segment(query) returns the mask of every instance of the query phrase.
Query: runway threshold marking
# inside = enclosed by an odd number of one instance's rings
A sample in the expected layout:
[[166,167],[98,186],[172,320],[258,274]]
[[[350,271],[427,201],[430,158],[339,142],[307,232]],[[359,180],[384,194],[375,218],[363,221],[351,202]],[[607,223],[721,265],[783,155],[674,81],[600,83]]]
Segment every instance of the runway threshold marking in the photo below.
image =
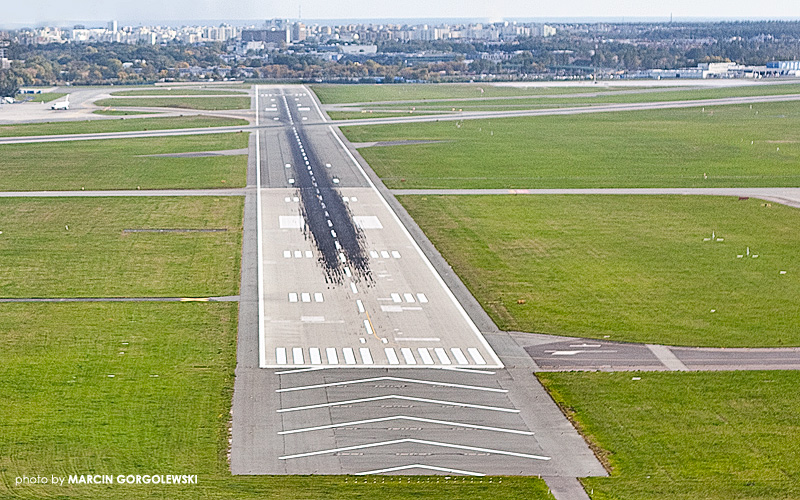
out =
[[408,464],[410,465],[399,466],[356,473],[353,475],[360,476],[367,475],[384,474],[390,472],[395,472],[403,470],[416,469],[422,469],[470,476],[479,477],[483,477],[487,475],[479,472],[468,471],[457,469],[419,464]]
[[278,389],[274,392],[289,392],[312,389],[341,386],[364,383],[384,381],[390,381],[411,383],[463,389],[476,390],[488,392],[507,393],[509,390],[495,388],[434,381],[407,378],[388,376],[375,377],[336,382]]
[[547,461],[551,460],[551,457],[500,450],[462,445],[410,438],[404,438],[402,439],[392,440],[353,446],[316,451],[278,457],[281,460],[285,460],[327,454],[339,453],[339,452],[408,443],[457,449],[525,458],[537,460]]
[[346,405],[358,403],[378,401],[390,399],[397,399],[407,401],[411,401],[469,408],[508,413],[520,413],[520,410],[512,408],[497,407],[467,403],[415,397],[411,396],[395,395],[379,396],[349,400],[296,407],[286,408],[282,408],[275,411],[278,413],[283,413]]

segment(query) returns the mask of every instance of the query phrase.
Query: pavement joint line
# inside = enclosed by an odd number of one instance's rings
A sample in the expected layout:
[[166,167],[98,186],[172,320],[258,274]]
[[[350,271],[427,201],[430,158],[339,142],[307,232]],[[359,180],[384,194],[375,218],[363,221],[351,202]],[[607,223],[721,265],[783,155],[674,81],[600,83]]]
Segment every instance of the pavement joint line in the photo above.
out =
[[390,472],[394,472],[411,469],[422,469],[470,476],[479,477],[485,477],[486,474],[478,472],[469,471],[443,467],[433,466],[421,464],[411,464],[406,465],[355,473],[354,475],[359,476],[380,474],[384,474]]
[[387,395],[333,402],[311,405],[287,408],[281,408],[275,411],[278,413],[283,413],[313,409],[332,407],[358,403],[378,401],[390,399],[397,399],[410,401],[439,404],[468,408],[479,409],[509,413],[520,413],[520,409],[497,407],[458,402],[415,397],[411,396],[396,395],[392,395]]
[[284,435],[330,429],[352,425],[383,422],[398,420],[409,420],[418,422],[457,426],[490,431],[523,435],[534,436],[533,432],[520,430],[478,425],[460,422],[449,421],[402,415],[392,416],[339,423],[314,427],[310,427],[278,432],[277,435]]
[[316,451],[278,457],[281,460],[293,459],[325,454],[331,454],[346,451],[399,444],[409,443],[434,446],[496,454],[539,460],[548,461],[552,459],[550,457],[514,452],[462,445],[410,438],[401,439],[337,448]]
[[448,296],[458,311],[470,327],[487,353],[491,356],[492,360],[496,363],[495,367],[503,368],[503,363],[488,343],[466,311],[460,303],[429,260],[383,195],[366,173],[364,169],[344,143],[332,126],[329,126],[329,131],[337,142],[365,179],[370,187],[377,195],[396,223],[415,249],[420,257]]
[[507,389],[501,389],[485,387],[433,381],[387,376],[377,377],[329,383],[278,389],[274,391],[279,393],[321,388],[356,384],[380,381],[392,381],[413,383],[446,387],[477,390],[481,391],[503,393],[508,393]]

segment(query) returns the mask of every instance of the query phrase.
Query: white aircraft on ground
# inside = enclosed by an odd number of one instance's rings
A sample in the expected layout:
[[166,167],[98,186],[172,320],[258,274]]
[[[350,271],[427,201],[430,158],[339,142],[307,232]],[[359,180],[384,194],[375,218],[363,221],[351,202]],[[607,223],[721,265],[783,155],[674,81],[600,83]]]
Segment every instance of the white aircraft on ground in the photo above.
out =
[[64,101],[61,101],[53,103],[51,107],[52,110],[68,110],[69,108],[69,95],[67,95]]

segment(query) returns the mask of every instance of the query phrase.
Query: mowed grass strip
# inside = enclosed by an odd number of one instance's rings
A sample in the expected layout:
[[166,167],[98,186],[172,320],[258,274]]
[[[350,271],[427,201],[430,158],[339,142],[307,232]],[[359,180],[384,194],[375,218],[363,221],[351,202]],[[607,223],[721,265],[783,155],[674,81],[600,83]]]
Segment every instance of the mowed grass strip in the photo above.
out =
[[206,97],[155,97],[149,98],[112,98],[102,99],[94,102],[94,105],[104,107],[162,107],[203,110],[223,110],[250,109],[250,97],[230,96]]
[[[472,111],[496,111],[520,109],[531,109],[585,106],[614,103],[633,103],[713,99],[733,97],[767,96],[793,94],[800,94],[800,84],[787,84],[785,85],[755,85],[723,88],[659,89],[617,89],[613,91],[604,91],[592,88],[573,88],[574,97],[558,97],[563,94],[550,93],[512,99],[485,99],[426,102],[427,101],[407,102],[400,104],[383,104],[370,106],[370,110],[379,111],[389,108],[413,109],[421,111],[451,111],[455,110]],[[597,96],[590,95],[598,92]]]
[[92,111],[92,114],[114,116],[146,115],[159,114],[163,112],[145,111],[118,110],[108,108],[110,109],[100,109]]
[[[501,329],[638,342],[698,346],[756,347],[800,345],[800,234],[796,230],[800,221],[800,210],[772,203],[771,207],[756,199],[739,201],[730,197],[674,196],[576,196],[505,195],[501,196],[403,196],[399,199]],[[713,235],[725,241],[703,241]]]
[[374,111],[376,112],[371,111],[328,111],[327,114],[332,120],[354,120],[359,119],[382,118],[404,117],[411,116],[417,116],[435,114],[430,112],[416,112],[410,113],[407,111],[401,111],[397,112],[393,111]]
[[112,92],[111,95],[120,97],[129,96],[182,96],[205,95],[238,96],[243,96],[247,94],[241,91],[198,88],[150,88],[148,89],[137,89]]
[[404,140],[439,140],[443,143],[365,149],[360,152],[389,188],[579,188],[602,187],[781,187],[800,186],[800,171],[795,167],[800,160],[800,102],[775,103],[697,108],[478,120],[342,128],[352,142]]
[[[173,117],[163,117],[109,120],[95,120],[60,122],[32,123],[9,125],[0,125],[0,137],[11,137],[68,134],[79,134],[113,132],[191,128],[200,128],[248,125],[248,120],[231,118],[197,115],[199,116]],[[128,111],[98,110],[93,113],[112,114],[132,114]]]
[[0,191],[127,189],[208,188],[244,186],[246,179],[247,155],[195,158],[154,157],[145,155],[238,149],[248,148],[248,133],[228,133],[163,137],[33,143],[0,145]]
[[796,389],[800,379],[800,371],[750,371],[746,372],[681,373],[540,373],[539,377],[557,402],[569,413],[592,443],[601,449],[612,469],[611,478],[586,478],[581,480],[594,500],[702,499],[715,500],[739,499],[766,500],[800,498],[800,461],[796,437],[800,432],[800,393]]
[[623,88],[619,87],[529,87],[497,86],[489,84],[378,84],[373,85],[363,84],[354,85],[348,84],[339,85],[335,84],[317,84],[310,87],[323,104],[335,104],[365,102],[410,100],[514,96],[551,95],[590,92],[601,92]]
[[[197,297],[235,295],[238,291],[243,200],[237,197],[160,197],[150,198],[0,198],[0,297]],[[124,233],[124,229],[227,229],[223,232],[154,233]]]
[[[505,500],[528,498],[535,500],[552,498],[542,480],[531,478],[397,477],[289,476],[231,476],[227,459],[228,433],[236,351],[237,304],[227,303],[68,304],[5,304],[0,310],[3,334],[0,338],[0,450],[0,497],[35,499],[53,496],[74,499],[254,499],[411,499],[416,498]],[[65,476],[81,474],[141,475],[164,474],[198,474],[198,485],[14,485],[17,476]]]

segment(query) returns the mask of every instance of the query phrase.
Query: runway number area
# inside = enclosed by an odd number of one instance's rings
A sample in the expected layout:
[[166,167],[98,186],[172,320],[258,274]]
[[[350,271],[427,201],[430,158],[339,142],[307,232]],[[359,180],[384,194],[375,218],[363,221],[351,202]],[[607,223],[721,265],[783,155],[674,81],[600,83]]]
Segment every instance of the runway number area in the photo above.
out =
[[[262,129],[256,140],[259,194],[259,288],[260,366],[264,368],[345,367],[500,367],[500,361],[339,136],[330,126],[319,125],[324,118],[312,96],[286,86],[265,92],[269,100],[258,109],[263,118],[277,116],[282,125]],[[265,148],[270,154],[259,154]]]

